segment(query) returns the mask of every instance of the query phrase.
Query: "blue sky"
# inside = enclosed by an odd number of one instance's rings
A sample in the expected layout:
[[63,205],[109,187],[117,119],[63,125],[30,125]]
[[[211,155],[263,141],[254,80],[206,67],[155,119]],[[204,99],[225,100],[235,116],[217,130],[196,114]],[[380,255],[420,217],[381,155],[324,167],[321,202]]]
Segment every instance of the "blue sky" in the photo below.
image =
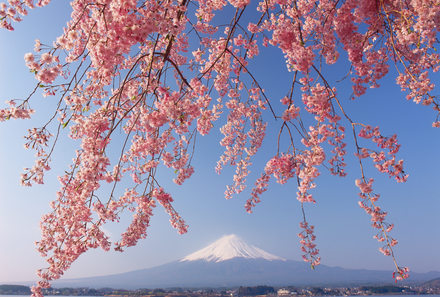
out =
[[[180,236],[168,223],[168,216],[159,205],[156,209],[146,240],[122,253],[111,251],[93,250],[82,256],[65,274],[64,278],[71,278],[110,274],[151,267],[182,258],[228,234],[237,234],[250,243],[268,252],[288,259],[301,260],[299,237],[299,223],[302,219],[300,205],[295,197],[296,187],[294,180],[282,186],[273,182],[252,214],[245,213],[244,206],[250,189],[228,201],[224,199],[225,186],[231,183],[235,168],[225,168],[220,176],[215,173],[214,168],[223,148],[218,144],[221,138],[217,124],[209,136],[199,137],[193,164],[196,172],[182,187],[170,182],[173,176],[172,169],[161,174],[163,187],[175,197],[174,207],[189,224],[189,233]],[[374,190],[382,195],[379,204],[388,214],[388,221],[395,224],[392,236],[399,240],[395,253],[399,264],[417,272],[440,270],[440,215],[440,194],[438,190],[440,156],[437,149],[440,145],[439,130],[430,127],[436,114],[430,109],[405,100],[405,96],[395,84],[393,73],[381,81],[381,89],[368,90],[367,95],[349,102],[350,86],[345,82],[336,84],[340,98],[353,120],[381,127],[383,134],[397,134],[402,147],[398,158],[404,159],[405,172],[411,174],[407,183],[398,184],[370,166],[366,168],[367,176],[375,178]],[[44,98],[38,93],[31,104],[36,111],[33,119],[26,121],[9,121],[0,123],[0,270],[0,283],[34,280],[36,269],[45,267],[44,259],[40,258],[33,244],[40,236],[38,222],[41,216],[49,211],[48,203],[55,198],[55,191],[60,187],[56,176],[64,172],[74,155],[73,148],[79,144],[64,138],[52,160],[52,170],[46,174],[45,185],[26,188],[19,186],[19,175],[23,168],[34,165],[33,152],[23,149],[24,138],[28,128],[41,126],[57,98],[52,97]],[[317,201],[315,205],[306,204],[307,218],[315,227],[322,264],[350,268],[394,270],[392,260],[382,255],[377,249],[381,246],[373,237],[377,231],[370,227],[370,218],[358,205],[358,190],[353,181],[361,176],[353,153],[353,140],[347,132],[348,151],[347,160],[347,178],[334,177],[325,172],[317,179],[317,188],[311,191]],[[49,45],[60,34],[70,15],[68,2],[54,1],[48,7],[31,11],[22,24],[16,24],[16,32],[0,31],[0,109],[5,107],[4,101],[19,98],[26,98],[37,82],[24,64],[24,53],[32,52],[36,38]],[[252,69],[273,101],[277,102],[288,92],[293,74],[287,72],[282,54],[274,49],[262,49]],[[248,180],[249,189],[260,174],[269,158],[276,154],[275,140],[281,124],[266,116],[270,129],[261,151],[254,160]],[[115,242],[131,220],[129,213],[124,215],[119,225],[109,224],[104,227]],[[348,70],[343,63],[328,68],[328,73],[336,80],[344,76]],[[432,75],[433,82],[438,81],[438,76]]]

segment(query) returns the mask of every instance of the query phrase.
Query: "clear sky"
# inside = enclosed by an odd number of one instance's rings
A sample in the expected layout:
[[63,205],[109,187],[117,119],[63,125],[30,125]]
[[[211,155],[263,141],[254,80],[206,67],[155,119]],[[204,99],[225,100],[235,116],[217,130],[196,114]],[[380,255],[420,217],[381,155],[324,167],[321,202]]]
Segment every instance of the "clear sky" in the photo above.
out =
[[[213,170],[223,149],[218,143],[221,136],[217,124],[210,136],[199,137],[194,159],[195,175],[181,187],[171,183],[172,170],[164,171],[162,185],[176,199],[174,207],[189,224],[189,233],[180,236],[168,223],[168,216],[159,205],[156,209],[146,240],[122,253],[112,251],[92,250],[81,257],[63,277],[72,278],[112,274],[155,266],[179,259],[203,247],[228,234],[237,234],[250,243],[272,254],[294,260],[302,260],[298,235],[300,231],[299,224],[302,220],[300,205],[296,198],[295,180],[281,186],[273,182],[252,214],[246,213],[244,207],[250,189],[228,201],[224,199],[225,186],[231,182],[235,168],[226,168],[220,176]],[[388,222],[396,224],[391,236],[399,240],[395,253],[400,266],[408,266],[414,272],[440,271],[440,201],[439,182],[440,146],[439,129],[430,128],[436,114],[430,109],[405,100],[405,93],[400,92],[392,73],[379,83],[383,86],[354,101],[349,101],[350,87],[346,82],[336,84],[340,97],[353,120],[381,127],[384,134],[397,134],[402,147],[398,157],[404,159],[405,170],[410,176],[407,183],[399,184],[369,166],[366,175],[375,178],[375,192],[382,194],[379,204],[388,214]],[[74,155],[75,142],[63,138],[53,159],[52,170],[46,174],[45,185],[26,188],[19,186],[19,175],[23,168],[34,165],[33,152],[23,149],[24,137],[28,128],[43,125],[49,109],[58,98],[44,98],[38,93],[31,104],[36,111],[34,118],[28,121],[9,121],[0,123],[0,283],[35,280],[35,269],[46,267],[44,261],[35,250],[34,243],[40,236],[38,224],[41,215],[50,211],[48,203],[55,198],[55,191],[60,187],[56,176],[64,172]],[[323,265],[355,268],[394,270],[392,260],[382,255],[377,249],[382,246],[373,238],[377,231],[370,226],[370,218],[358,205],[358,190],[353,181],[361,176],[353,153],[353,140],[348,133],[347,178],[333,177],[325,171],[317,180],[317,188],[311,191],[317,201],[315,205],[306,205],[307,217],[310,223],[315,225],[318,246]],[[43,43],[50,44],[60,34],[70,15],[68,1],[54,1],[48,7],[32,11],[21,24],[16,24],[16,32],[0,31],[0,108],[5,108],[5,100],[24,98],[35,88],[36,81],[25,65],[23,55],[33,51],[34,41],[38,37]],[[262,49],[255,72],[270,98],[277,102],[288,92],[293,74],[286,71],[282,54],[272,49]],[[270,129],[265,143],[254,161],[248,181],[250,188],[261,173],[268,159],[276,153],[275,141],[280,125],[266,116]],[[105,228],[115,242],[131,220],[128,212],[119,225],[107,224]],[[329,69],[336,80],[343,77],[348,70],[343,64]],[[438,75],[432,75],[433,82],[439,81]]]

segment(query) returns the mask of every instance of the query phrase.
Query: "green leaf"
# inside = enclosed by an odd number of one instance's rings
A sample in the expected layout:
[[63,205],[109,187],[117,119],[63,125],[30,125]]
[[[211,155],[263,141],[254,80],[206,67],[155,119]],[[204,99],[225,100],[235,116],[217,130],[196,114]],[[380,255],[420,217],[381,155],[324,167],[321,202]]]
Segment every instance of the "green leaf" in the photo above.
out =
[[45,88],[47,86],[42,85],[44,84],[39,84],[40,89],[41,88]]
[[174,172],[176,175],[178,173],[178,169],[177,168]]
[[70,121],[70,119],[62,125],[63,129],[67,126]]

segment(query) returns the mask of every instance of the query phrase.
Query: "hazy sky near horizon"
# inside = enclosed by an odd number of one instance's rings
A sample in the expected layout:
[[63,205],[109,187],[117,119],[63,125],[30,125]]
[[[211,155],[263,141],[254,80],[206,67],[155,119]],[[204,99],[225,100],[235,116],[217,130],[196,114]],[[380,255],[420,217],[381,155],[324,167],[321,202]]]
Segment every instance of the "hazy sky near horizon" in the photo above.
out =
[[[180,259],[212,243],[224,235],[237,234],[250,244],[283,258],[302,261],[298,235],[302,215],[300,205],[296,198],[295,179],[282,186],[273,181],[252,214],[246,213],[244,207],[255,179],[259,177],[266,163],[276,152],[274,145],[280,124],[272,122],[275,126],[271,129],[260,152],[253,161],[246,191],[230,200],[224,199],[225,186],[231,183],[235,168],[225,168],[220,176],[215,173],[214,168],[223,148],[218,144],[221,138],[217,124],[210,136],[199,137],[193,163],[195,170],[194,176],[180,187],[172,183],[172,170],[164,171],[162,185],[175,199],[174,207],[189,224],[189,233],[180,236],[170,225],[168,216],[159,205],[155,210],[147,238],[124,252],[93,250],[81,256],[64,275],[66,279],[119,273],[156,266]],[[397,134],[402,148],[397,158],[405,160],[405,170],[410,176],[407,183],[398,184],[369,165],[366,170],[368,176],[375,179],[374,190],[382,195],[378,203],[388,214],[388,222],[396,224],[391,236],[399,240],[395,253],[399,266],[408,266],[414,272],[440,271],[440,218],[439,165],[440,129],[430,128],[436,114],[430,109],[406,100],[404,95],[395,84],[393,73],[380,82],[382,88],[368,91],[366,95],[354,101],[349,101],[350,87],[345,81],[335,85],[352,119],[380,127],[384,134]],[[34,243],[40,236],[38,223],[41,216],[50,211],[49,204],[59,187],[57,176],[65,171],[74,155],[76,143],[63,137],[52,160],[52,170],[45,175],[45,186],[21,187],[18,182],[23,168],[34,165],[34,152],[23,149],[24,136],[29,128],[43,125],[49,108],[59,99],[52,97],[43,98],[38,91],[31,105],[36,111],[34,118],[28,121],[7,121],[0,124],[0,283],[36,280],[35,269],[46,267],[45,262],[35,250]],[[353,153],[353,140],[347,132],[346,139],[348,143],[347,168],[348,176],[344,178],[335,177],[324,171],[317,181],[317,187],[311,191],[317,203],[305,205],[308,221],[315,226],[318,246],[323,265],[382,270],[394,270],[392,259],[382,255],[377,249],[382,246],[373,237],[377,231],[370,226],[370,218],[358,205],[358,190],[353,181],[361,176]],[[31,11],[21,24],[15,24],[16,32],[0,31],[0,108],[6,108],[4,101],[19,98],[26,98],[37,82],[24,64],[24,53],[33,52],[36,37],[48,45],[62,33],[62,28],[69,18],[70,8],[67,2],[55,1],[47,7]],[[275,59],[272,55],[274,49],[261,49],[260,68],[255,70],[274,102],[284,97],[290,86],[293,74],[287,71],[280,51]],[[120,224],[106,224],[105,229],[115,242],[131,220],[129,213],[123,216]],[[348,70],[334,65],[335,79],[343,77]],[[430,76],[434,83],[440,80],[438,74]],[[270,77],[264,81],[268,71]]]

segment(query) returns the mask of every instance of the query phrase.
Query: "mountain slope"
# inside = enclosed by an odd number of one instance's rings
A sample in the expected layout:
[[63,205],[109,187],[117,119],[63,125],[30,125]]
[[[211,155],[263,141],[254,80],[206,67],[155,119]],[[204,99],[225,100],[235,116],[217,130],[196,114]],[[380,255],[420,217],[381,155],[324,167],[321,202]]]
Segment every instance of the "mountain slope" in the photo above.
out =
[[[313,271],[308,263],[289,260],[275,260],[235,258],[219,262],[210,262],[202,260],[192,261],[177,261],[151,268],[114,275],[67,280],[61,280],[54,282],[54,287],[92,287],[97,288],[106,287],[130,289],[166,287],[221,287],[266,285],[279,286],[291,285],[298,286],[314,286],[335,285],[348,286],[392,283],[391,271],[380,271],[360,269],[346,269],[339,267],[329,267],[322,264]],[[440,272],[431,272],[424,274],[412,273],[409,282],[424,281],[440,276]]]
[[435,287],[440,288],[440,278],[438,278],[430,280],[422,285],[424,287],[432,287],[430,288]]
[[[360,269],[346,269],[339,267],[330,267],[323,265],[318,266],[316,270],[312,270],[309,263],[283,259],[243,242],[238,236],[230,235],[223,238],[205,248],[187,256],[181,260],[151,268],[113,275],[66,280],[58,280],[53,283],[53,287],[85,287],[96,288],[107,287],[129,289],[166,287],[221,287],[265,285],[282,286],[288,285],[303,286],[341,285],[348,286],[392,283],[392,271],[379,271]],[[403,282],[407,284],[413,282],[423,282],[440,276],[440,272],[431,272],[424,274],[411,273],[410,279]]]

